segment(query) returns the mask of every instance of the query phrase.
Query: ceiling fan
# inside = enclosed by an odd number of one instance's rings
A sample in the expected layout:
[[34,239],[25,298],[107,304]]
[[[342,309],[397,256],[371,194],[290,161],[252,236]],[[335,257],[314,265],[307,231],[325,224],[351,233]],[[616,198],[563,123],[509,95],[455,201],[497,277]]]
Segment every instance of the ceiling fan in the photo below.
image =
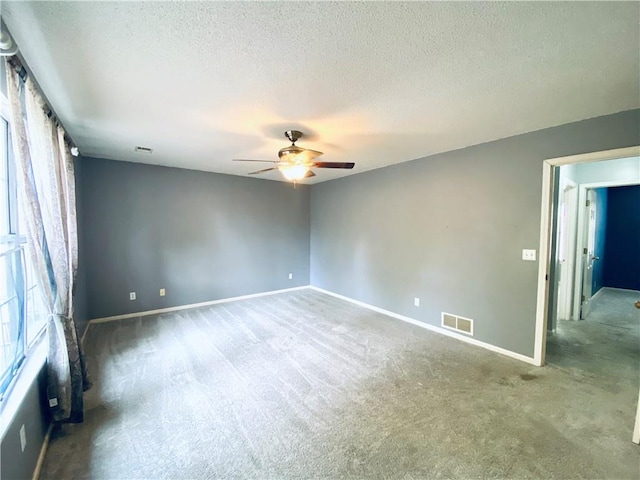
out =
[[302,132],[295,130],[289,130],[284,132],[287,139],[291,141],[291,145],[280,149],[278,153],[279,161],[263,160],[234,159],[234,161],[273,163],[275,166],[248,173],[251,175],[258,174],[278,169],[286,179],[294,182],[302,179],[315,176],[315,173],[310,169],[318,168],[352,169],[356,163],[350,162],[321,162],[314,160],[324,154],[321,152],[296,146],[295,142],[303,136]]

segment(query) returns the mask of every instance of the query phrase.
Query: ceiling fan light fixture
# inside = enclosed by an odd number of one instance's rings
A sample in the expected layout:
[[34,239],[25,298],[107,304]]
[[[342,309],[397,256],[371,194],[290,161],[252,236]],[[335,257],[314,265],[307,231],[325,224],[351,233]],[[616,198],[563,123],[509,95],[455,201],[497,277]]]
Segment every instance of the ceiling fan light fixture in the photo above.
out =
[[323,152],[296,146],[295,143],[302,135],[300,131],[291,130],[285,132],[285,136],[292,142],[289,146],[283,148],[278,151],[278,160],[273,161],[269,160],[234,159],[234,161],[245,162],[261,162],[274,164],[274,166],[256,171],[249,172],[249,175],[254,175],[272,171],[278,169],[288,181],[296,182],[307,178],[314,177],[315,173],[311,169],[320,168],[347,169],[352,169],[356,163],[350,162],[327,162],[317,161],[316,158],[323,156]]
[[278,168],[285,178],[290,181],[298,181],[303,179],[306,175],[309,170],[309,165],[303,164],[294,164],[292,165],[279,165]]
[[299,155],[305,151],[303,148],[293,145],[282,148],[278,151],[278,156],[281,161],[292,161],[296,159]]

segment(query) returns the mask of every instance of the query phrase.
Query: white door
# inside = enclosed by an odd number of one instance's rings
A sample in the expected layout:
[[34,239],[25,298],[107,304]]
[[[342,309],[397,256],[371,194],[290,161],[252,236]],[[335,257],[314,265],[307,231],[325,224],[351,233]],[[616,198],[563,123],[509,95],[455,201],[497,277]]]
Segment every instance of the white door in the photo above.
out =
[[591,189],[587,189],[587,193],[585,230],[586,228],[585,242],[583,249],[582,259],[583,271],[581,313],[580,318],[583,319],[588,315],[591,305],[593,273],[594,262],[598,259],[595,255],[595,235],[597,211],[596,198],[595,192]]
[[574,282],[573,282],[575,259],[577,214],[578,192],[577,185],[573,183],[565,185],[562,191],[561,200],[558,213],[558,240],[557,244],[558,258],[558,290],[557,319],[569,320],[571,316]]

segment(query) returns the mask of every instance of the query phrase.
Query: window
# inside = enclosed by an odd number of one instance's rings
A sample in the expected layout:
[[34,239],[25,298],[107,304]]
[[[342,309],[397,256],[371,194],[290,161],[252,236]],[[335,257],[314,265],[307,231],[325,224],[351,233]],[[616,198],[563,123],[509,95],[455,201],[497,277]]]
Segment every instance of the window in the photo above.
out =
[[46,322],[47,310],[37,287],[37,277],[25,251],[26,237],[20,234],[24,230],[17,202],[17,192],[15,178],[15,170],[11,155],[9,123],[4,116],[0,116],[0,402],[4,399],[5,394],[35,342],[42,333]]

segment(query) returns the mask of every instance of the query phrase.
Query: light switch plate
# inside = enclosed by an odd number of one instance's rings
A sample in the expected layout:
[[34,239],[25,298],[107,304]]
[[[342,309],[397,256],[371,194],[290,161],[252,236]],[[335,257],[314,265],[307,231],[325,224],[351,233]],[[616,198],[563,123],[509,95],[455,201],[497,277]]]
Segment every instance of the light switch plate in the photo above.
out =
[[534,249],[523,249],[522,252],[522,260],[529,261],[535,261],[536,259],[536,250]]

